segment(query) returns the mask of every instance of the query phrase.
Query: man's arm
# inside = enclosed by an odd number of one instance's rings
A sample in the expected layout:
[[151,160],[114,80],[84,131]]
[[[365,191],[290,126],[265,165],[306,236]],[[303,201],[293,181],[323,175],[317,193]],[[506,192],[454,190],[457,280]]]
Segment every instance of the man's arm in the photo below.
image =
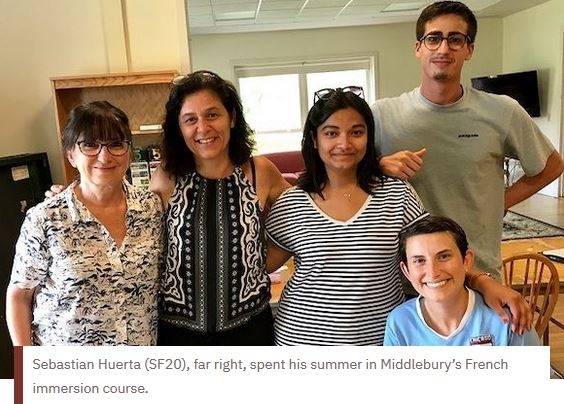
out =
[[[484,272],[480,272],[470,269],[467,273],[466,277],[469,287],[481,293],[487,305],[499,315],[506,324],[511,322],[511,327],[514,332],[520,335],[526,330],[531,328],[533,317],[531,308],[519,292],[501,284]],[[506,305],[509,309],[511,316],[509,316],[504,308]]]
[[380,168],[385,176],[400,178],[404,180],[408,180],[418,172],[424,162],[422,158],[426,153],[426,149],[422,149],[414,152],[406,150],[402,151],[386,156],[382,156],[380,160]]
[[516,204],[528,198],[537,192],[560,176],[564,169],[564,162],[558,152],[554,151],[548,158],[544,168],[540,173],[534,176],[523,176],[505,191],[505,211]]

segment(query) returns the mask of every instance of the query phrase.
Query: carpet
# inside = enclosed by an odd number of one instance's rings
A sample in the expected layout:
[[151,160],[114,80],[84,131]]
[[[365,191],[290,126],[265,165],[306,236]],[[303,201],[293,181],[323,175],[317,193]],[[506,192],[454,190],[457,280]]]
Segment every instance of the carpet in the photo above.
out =
[[503,227],[502,240],[508,240],[545,237],[564,236],[564,229],[550,225],[540,221],[509,211],[504,218]]

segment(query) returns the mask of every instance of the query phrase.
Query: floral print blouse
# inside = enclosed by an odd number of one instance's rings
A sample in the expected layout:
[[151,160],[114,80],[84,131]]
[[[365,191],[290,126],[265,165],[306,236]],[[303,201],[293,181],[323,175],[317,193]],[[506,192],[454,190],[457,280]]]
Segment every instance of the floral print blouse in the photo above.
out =
[[77,198],[74,192],[75,182],[64,191],[32,208],[27,212],[16,247],[16,251],[10,284],[27,289],[36,288],[33,304],[32,341],[35,345],[155,345],[157,330],[157,301],[163,249],[163,213],[160,199],[152,193],[136,188],[124,181],[127,205],[126,222],[126,235],[120,247],[116,244],[106,229]]

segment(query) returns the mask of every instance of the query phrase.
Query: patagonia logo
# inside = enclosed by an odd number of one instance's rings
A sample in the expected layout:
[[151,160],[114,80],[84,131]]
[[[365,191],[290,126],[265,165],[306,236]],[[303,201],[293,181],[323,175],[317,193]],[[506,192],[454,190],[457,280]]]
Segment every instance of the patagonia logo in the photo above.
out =
[[470,340],[470,346],[483,345],[489,346],[493,345],[493,339],[491,335],[479,335],[481,336],[472,337]]
[[476,138],[480,136],[476,133],[460,133],[462,134],[458,134],[458,138]]

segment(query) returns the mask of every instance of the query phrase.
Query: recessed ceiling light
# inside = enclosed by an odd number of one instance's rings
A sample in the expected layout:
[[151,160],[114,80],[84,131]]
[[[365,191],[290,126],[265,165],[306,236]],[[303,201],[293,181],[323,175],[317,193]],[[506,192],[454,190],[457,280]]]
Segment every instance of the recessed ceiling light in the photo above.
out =
[[381,12],[389,12],[410,11],[414,11],[418,10],[427,3],[425,2],[406,2],[402,3],[391,3],[383,9],[382,10]]

